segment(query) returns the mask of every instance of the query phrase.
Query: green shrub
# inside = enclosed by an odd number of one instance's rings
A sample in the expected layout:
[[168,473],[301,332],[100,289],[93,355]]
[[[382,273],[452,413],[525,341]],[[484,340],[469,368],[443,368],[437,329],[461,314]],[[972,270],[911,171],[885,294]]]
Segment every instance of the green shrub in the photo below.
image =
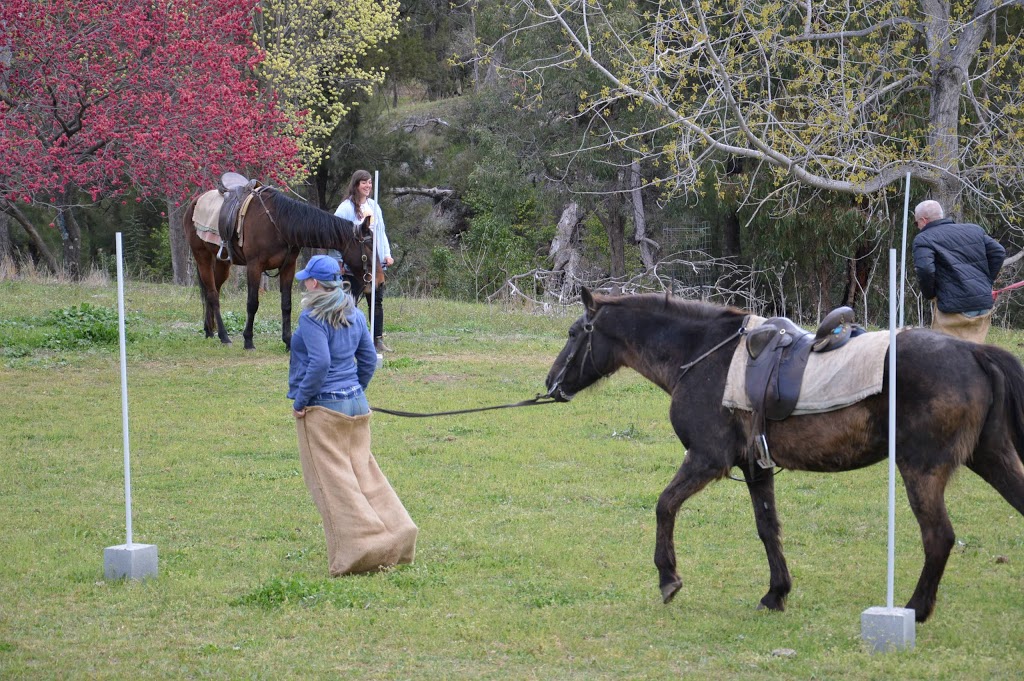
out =
[[82,303],[80,306],[56,310],[49,313],[45,320],[49,324],[57,327],[55,331],[48,335],[43,343],[45,347],[55,349],[93,345],[111,345],[119,342],[118,312],[111,308]]

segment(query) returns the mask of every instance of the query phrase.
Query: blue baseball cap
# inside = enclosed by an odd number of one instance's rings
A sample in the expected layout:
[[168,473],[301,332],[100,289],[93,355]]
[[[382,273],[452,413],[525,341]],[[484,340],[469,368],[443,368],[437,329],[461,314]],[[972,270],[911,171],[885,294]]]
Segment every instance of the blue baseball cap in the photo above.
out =
[[341,278],[340,267],[337,261],[332,257],[325,255],[314,255],[308,261],[305,268],[295,274],[295,279],[301,281],[311,278],[320,281],[339,281]]

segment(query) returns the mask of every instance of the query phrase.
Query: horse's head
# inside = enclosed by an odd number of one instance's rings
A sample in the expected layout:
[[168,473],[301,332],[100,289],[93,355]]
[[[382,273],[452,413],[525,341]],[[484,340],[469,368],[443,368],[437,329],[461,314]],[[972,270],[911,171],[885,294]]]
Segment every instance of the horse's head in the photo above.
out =
[[607,322],[607,314],[602,315],[602,301],[596,298],[584,287],[581,296],[585,310],[583,316],[576,320],[570,328],[567,342],[553,364],[546,379],[547,394],[558,401],[567,402],[578,392],[613,372],[618,366],[615,362],[612,340],[601,330],[601,322]]
[[[360,223],[352,223],[352,234],[354,238],[345,242],[342,249],[343,258],[356,281],[362,283],[361,289],[351,291],[356,297],[361,293],[370,294],[374,270],[373,232],[370,226],[371,218],[367,217]],[[379,286],[383,282],[383,273],[378,266],[377,270]]]

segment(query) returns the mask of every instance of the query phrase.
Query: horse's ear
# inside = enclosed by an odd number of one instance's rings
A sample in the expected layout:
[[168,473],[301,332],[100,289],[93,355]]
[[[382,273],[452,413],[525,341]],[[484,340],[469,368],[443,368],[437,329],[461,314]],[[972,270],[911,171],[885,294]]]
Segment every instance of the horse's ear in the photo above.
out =
[[581,287],[581,299],[587,313],[592,316],[596,314],[597,306],[591,293],[586,287]]
[[358,230],[361,234],[365,235],[369,235],[371,232],[370,228],[371,220],[371,216],[366,216],[361,223],[358,224]]

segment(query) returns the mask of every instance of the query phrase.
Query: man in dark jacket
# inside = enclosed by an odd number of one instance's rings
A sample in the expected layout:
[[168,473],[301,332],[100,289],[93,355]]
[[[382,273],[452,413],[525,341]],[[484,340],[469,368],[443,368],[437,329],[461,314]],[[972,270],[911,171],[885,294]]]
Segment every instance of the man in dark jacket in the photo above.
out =
[[916,205],[915,220],[920,231],[913,241],[913,253],[915,268],[922,293],[926,299],[932,300],[932,328],[977,342],[984,342],[991,321],[993,283],[1005,259],[1005,249],[978,225],[968,223],[960,224],[944,216],[942,207],[937,201],[929,200]]

